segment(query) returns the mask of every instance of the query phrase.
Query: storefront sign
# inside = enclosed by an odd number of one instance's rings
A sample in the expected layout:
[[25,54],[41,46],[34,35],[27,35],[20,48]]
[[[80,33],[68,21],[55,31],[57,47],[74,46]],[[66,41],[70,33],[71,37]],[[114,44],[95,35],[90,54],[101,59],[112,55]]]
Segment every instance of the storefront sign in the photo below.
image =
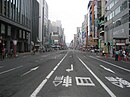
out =
[[115,44],[120,46],[122,45],[125,45],[125,43],[117,43]]

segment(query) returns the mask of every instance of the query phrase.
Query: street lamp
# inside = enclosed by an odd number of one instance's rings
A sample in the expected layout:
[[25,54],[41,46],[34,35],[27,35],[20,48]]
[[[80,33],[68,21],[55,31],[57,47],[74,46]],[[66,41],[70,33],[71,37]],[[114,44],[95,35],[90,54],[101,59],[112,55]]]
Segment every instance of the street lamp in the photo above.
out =
[[[109,14],[112,14],[112,19],[111,17],[112,25],[112,34],[109,36],[112,38],[111,41],[111,45],[108,46],[110,46],[109,49],[110,55],[112,58],[113,54],[113,33],[114,25],[113,16],[114,18],[113,11],[111,10],[105,10],[107,12],[108,11],[112,12]],[[108,37],[108,36],[107,35],[107,37]],[[109,42],[108,41],[108,43],[109,43]]]

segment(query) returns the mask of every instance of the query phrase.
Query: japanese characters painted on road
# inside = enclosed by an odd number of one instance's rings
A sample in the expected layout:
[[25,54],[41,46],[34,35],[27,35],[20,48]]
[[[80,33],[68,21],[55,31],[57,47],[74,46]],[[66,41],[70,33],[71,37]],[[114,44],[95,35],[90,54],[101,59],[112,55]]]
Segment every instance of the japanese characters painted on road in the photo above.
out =
[[122,78],[117,77],[113,78],[115,77],[104,77],[113,84],[121,88],[130,88],[130,82],[127,81]]
[[62,83],[63,77],[64,76],[60,76],[58,77],[56,76],[53,82],[53,83],[56,87]]
[[56,76],[53,82],[54,86],[56,87],[60,85],[61,83],[63,87],[64,86],[67,87],[72,86],[72,78],[68,76],[64,77],[65,76],[60,76],[58,77]]
[[62,85],[66,87],[72,86],[72,78],[68,76],[66,77],[64,77],[63,84]]
[[76,84],[80,86],[94,86],[96,85],[92,82],[91,78],[87,77],[75,77],[76,81]]
[[[66,77],[62,76],[56,76],[53,82],[54,86],[56,87],[60,85],[61,84],[63,85],[61,86],[68,87],[72,86],[72,77],[71,77],[67,75]],[[76,85],[81,86],[94,86],[96,85],[92,82],[91,78],[87,77],[75,77],[76,81]]]

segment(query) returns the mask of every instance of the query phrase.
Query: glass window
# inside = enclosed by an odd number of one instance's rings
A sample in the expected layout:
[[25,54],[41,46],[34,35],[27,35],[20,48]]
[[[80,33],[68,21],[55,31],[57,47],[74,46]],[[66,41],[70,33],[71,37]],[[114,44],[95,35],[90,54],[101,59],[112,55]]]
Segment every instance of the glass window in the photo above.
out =
[[110,10],[114,5],[114,0],[113,0],[110,5]]
[[127,23],[125,22],[129,22],[129,14],[124,14],[126,15],[122,16],[121,20],[122,24]]
[[22,30],[19,30],[19,38],[22,38]]
[[124,1],[121,6],[121,11],[125,10],[127,7],[127,1]]
[[120,5],[115,11],[115,15],[118,15],[116,14],[120,13]]
[[112,17],[116,16],[115,15],[115,11],[112,12]]
[[10,36],[11,36],[11,26],[8,26],[7,35]]
[[110,19],[112,19],[113,15],[113,13],[110,14]]
[[25,39],[25,31],[23,31],[23,39]]
[[5,34],[5,25],[3,24],[1,24],[1,34]]
[[110,10],[110,7],[108,5],[107,10]]
[[115,4],[118,3],[119,0],[115,0]]
[[26,32],[26,39],[28,39],[28,32]]
[[0,0],[0,14],[2,14],[2,0]]

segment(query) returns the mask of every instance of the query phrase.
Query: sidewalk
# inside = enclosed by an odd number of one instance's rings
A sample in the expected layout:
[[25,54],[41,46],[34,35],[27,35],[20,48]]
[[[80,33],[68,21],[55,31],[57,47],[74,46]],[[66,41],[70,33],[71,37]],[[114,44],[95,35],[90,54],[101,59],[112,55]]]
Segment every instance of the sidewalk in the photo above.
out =
[[[115,60],[115,57],[109,57],[111,56],[105,57],[107,56],[102,56],[99,54],[98,53],[98,57],[102,58]],[[130,63],[130,58],[129,56],[127,61],[121,60],[117,60],[119,61],[126,62]]]
[[[16,54],[16,58],[17,58],[27,55],[31,55],[31,52],[26,52],[22,53],[18,53]],[[6,59],[6,61],[11,59],[15,59],[14,55],[12,55],[12,57],[7,56],[9,57],[7,57],[6,55],[4,59],[0,59],[0,61],[5,61]]]

